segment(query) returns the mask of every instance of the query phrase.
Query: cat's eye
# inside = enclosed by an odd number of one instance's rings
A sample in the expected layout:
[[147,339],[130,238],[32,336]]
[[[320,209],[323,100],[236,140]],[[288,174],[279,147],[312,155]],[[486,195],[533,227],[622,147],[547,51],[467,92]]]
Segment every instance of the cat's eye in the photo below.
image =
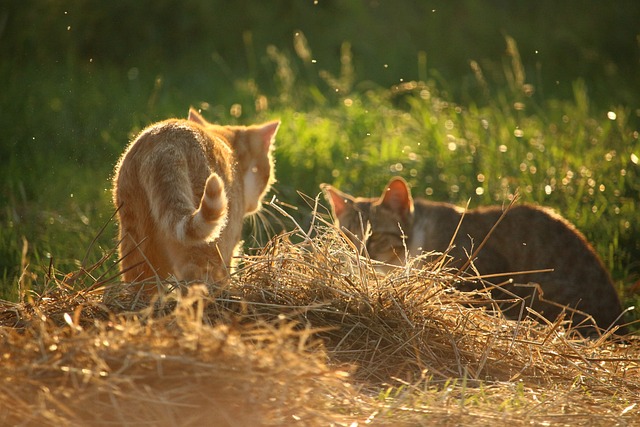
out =
[[366,240],[366,248],[372,258],[377,258],[377,255],[385,253],[394,254],[399,258],[405,251],[404,245],[401,237],[394,234],[384,233],[374,233]]

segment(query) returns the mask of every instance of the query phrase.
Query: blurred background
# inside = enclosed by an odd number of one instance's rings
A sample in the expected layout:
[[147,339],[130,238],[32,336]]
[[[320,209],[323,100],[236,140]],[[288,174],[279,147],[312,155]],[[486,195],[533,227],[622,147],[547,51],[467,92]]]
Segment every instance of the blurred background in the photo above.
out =
[[[114,246],[115,227],[110,219],[110,172],[125,146],[145,125],[172,116],[184,116],[193,104],[211,121],[246,124],[278,117],[284,121],[278,140],[276,197],[293,206],[303,204],[297,191],[316,197],[319,182],[333,182],[363,195],[378,194],[389,177],[398,173],[408,178],[419,195],[460,203],[474,196],[477,204],[503,201],[506,194],[525,186],[524,200],[552,205],[576,223],[597,246],[623,292],[633,293],[640,256],[637,216],[638,125],[640,121],[640,1],[494,0],[483,1],[279,0],[195,1],[8,0],[0,3],[0,214],[0,251],[1,297],[16,299],[18,286],[45,286],[58,268],[65,273],[83,265],[84,254],[97,259]],[[499,162],[489,160],[498,152],[514,156]]]
[[[129,71],[128,78],[144,81],[148,75],[165,75],[179,64],[192,72],[183,78],[186,82],[219,75],[221,81],[209,80],[211,89],[240,77],[254,77],[263,91],[273,90],[273,66],[268,59],[267,48],[273,46],[292,55],[296,48],[293,38],[297,31],[303,33],[313,53],[314,66],[337,73],[340,66],[340,48],[345,41],[351,44],[358,83],[373,82],[386,87],[403,80],[440,78],[457,99],[474,92],[475,81],[469,62],[475,59],[489,74],[502,75],[500,60],[505,54],[504,36],[509,35],[518,42],[521,59],[530,78],[548,96],[571,96],[571,82],[580,77],[590,81],[591,90],[609,102],[628,103],[633,101],[638,88],[638,22],[640,6],[633,0],[611,2],[593,1],[460,0],[456,1],[405,0],[398,2],[371,0],[273,0],[269,1],[241,0],[235,2],[191,0],[122,1],[77,0],[27,0],[4,3],[0,17],[1,30],[0,49],[3,60],[17,67],[38,64],[43,67],[82,64],[87,71],[108,66]],[[418,62],[418,53],[424,53],[424,64]],[[625,91],[618,91],[622,83],[629,88]]]

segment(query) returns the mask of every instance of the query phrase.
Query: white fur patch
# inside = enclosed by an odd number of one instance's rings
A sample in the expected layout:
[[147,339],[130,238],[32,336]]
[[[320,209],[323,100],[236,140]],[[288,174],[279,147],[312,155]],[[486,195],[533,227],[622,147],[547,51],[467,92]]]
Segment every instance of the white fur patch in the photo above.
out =
[[258,205],[260,195],[263,189],[258,183],[258,174],[257,176],[258,169],[256,165],[245,173],[244,180],[244,188],[245,208],[245,212],[252,212],[256,210]]
[[425,230],[421,227],[415,227],[414,225],[413,230],[413,234],[411,237],[411,242],[408,246],[409,254],[414,257],[420,255],[424,251],[424,247],[425,242],[426,234]]
[[175,227],[176,231],[177,240],[183,242],[186,240],[186,230],[187,222],[189,221],[189,217],[185,216],[179,220]]

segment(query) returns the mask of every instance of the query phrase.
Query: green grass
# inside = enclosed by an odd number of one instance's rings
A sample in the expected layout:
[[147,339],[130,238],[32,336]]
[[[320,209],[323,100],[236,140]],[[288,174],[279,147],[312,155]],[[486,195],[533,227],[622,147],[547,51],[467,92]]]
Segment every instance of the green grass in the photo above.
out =
[[[97,235],[114,211],[110,201],[110,173],[120,153],[133,135],[146,125],[169,116],[184,116],[190,104],[200,108],[208,119],[225,123],[249,123],[278,117],[282,120],[276,151],[278,183],[273,192],[283,202],[298,207],[298,217],[304,221],[311,211],[298,191],[315,198],[320,183],[329,182],[349,192],[365,195],[378,195],[390,177],[401,174],[412,184],[414,196],[463,204],[470,199],[472,206],[505,202],[518,191],[523,200],[555,207],[589,237],[611,271],[621,294],[629,305],[640,300],[627,292],[640,274],[640,234],[637,223],[640,194],[638,112],[624,107],[597,104],[589,96],[589,85],[581,80],[574,81],[572,99],[545,98],[525,79],[514,51],[501,80],[487,83],[478,71],[473,97],[463,104],[453,102],[436,70],[424,70],[425,81],[405,81],[389,88],[356,81],[348,45],[343,46],[341,72],[335,77],[276,49],[269,49],[266,67],[273,75],[268,87],[261,87],[254,79],[231,77],[217,58],[195,69],[180,62],[167,70],[126,68],[71,61],[49,67],[44,78],[36,66],[25,66],[19,71],[0,65],[0,76],[8,84],[0,105],[0,123],[6,135],[2,145],[2,196],[0,254],[0,297],[16,301],[22,265],[28,261],[31,280],[23,280],[23,285],[41,289],[52,264],[62,274],[78,269],[87,249],[96,239],[87,261],[96,260],[115,246],[115,223]],[[25,240],[29,243],[25,259],[21,258]]]

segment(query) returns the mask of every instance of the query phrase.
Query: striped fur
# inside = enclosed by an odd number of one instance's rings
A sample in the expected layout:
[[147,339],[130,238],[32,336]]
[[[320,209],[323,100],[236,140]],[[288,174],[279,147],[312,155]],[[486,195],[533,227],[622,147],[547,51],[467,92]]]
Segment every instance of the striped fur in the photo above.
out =
[[[465,267],[472,275],[476,269],[481,275],[491,275],[487,280],[509,292],[492,291],[493,296],[512,301],[514,293],[525,300],[526,304],[552,321],[563,311],[564,306],[590,314],[601,328],[606,328],[620,322],[621,304],[610,276],[597,254],[581,233],[568,221],[550,209],[525,204],[512,207],[500,221],[503,211],[501,207],[484,207],[466,211],[454,205],[412,198],[408,185],[402,178],[393,178],[378,198],[361,198],[351,196],[323,183],[322,189],[331,206],[336,223],[359,247],[364,245],[370,257],[391,265],[404,265],[407,257],[423,256],[422,260],[428,260],[427,253],[448,253],[452,258],[449,267]],[[520,315],[521,305],[506,301],[501,307],[507,316],[516,317]],[[586,319],[580,312],[571,311],[566,315],[573,316],[574,324]],[[472,265],[467,261],[488,235],[485,245],[477,253]],[[547,269],[551,272],[522,273]],[[593,328],[586,327],[586,333],[593,332]],[[477,287],[484,287],[483,283],[477,281]],[[368,234],[361,231],[370,229]]]

